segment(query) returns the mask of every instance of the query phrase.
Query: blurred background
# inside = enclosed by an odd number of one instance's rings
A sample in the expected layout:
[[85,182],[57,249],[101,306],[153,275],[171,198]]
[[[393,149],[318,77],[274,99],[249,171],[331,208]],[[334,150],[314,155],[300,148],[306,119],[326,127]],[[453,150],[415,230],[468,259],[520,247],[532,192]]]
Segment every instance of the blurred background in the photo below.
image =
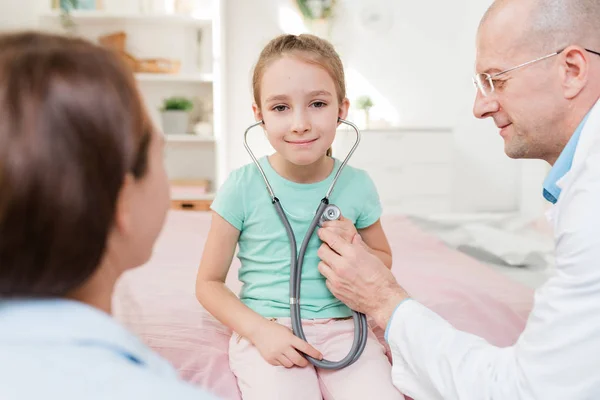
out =
[[[0,0],[0,30],[39,29],[81,36],[117,50],[134,70],[141,92],[154,121],[167,137],[167,167],[172,184],[173,208],[207,210],[216,191],[232,170],[251,161],[242,144],[243,132],[253,121],[250,77],[262,46],[279,33],[314,33],[331,41],[343,59],[351,108],[348,119],[359,124],[364,138],[351,164],[367,170],[377,185],[385,213],[407,216],[451,246],[489,263],[500,271],[533,287],[542,283],[552,266],[552,236],[542,218],[547,206],[541,194],[541,184],[549,168],[541,161],[509,160],[504,153],[502,140],[492,120],[477,121],[471,113],[475,92],[471,79],[475,60],[475,35],[479,21],[491,0],[422,0],[418,2],[395,0]],[[334,147],[334,155],[342,159],[353,142],[353,133],[341,128]],[[258,155],[270,151],[264,136],[257,132],[250,142]]]

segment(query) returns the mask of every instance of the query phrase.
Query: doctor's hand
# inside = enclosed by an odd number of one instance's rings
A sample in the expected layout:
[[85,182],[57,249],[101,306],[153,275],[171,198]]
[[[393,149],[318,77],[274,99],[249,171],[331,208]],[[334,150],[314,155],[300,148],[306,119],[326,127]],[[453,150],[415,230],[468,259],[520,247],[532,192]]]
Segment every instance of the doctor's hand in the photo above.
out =
[[318,230],[318,234],[323,242],[318,251],[318,256],[322,260],[319,264],[319,270],[326,279],[326,285],[335,296],[353,310],[364,313],[373,318],[380,327],[385,328],[397,305],[409,296],[405,290],[400,286],[391,272],[378,257],[371,253],[357,233],[349,243],[339,232],[327,228]]
[[327,229],[335,233],[345,240],[350,243],[354,237],[354,236],[358,234],[357,230],[353,222],[342,215],[338,220],[328,221],[324,222],[322,226]]
[[286,368],[291,368],[295,366],[304,367],[308,366],[309,362],[300,352],[308,355],[316,359],[322,359],[321,353],[309,344],[296,336],[293,333],[290,329],[276,322],[265,319],[263,323],[257,328],[250,340],[258,350],[263,358],[270,364],[276,366],[282,366]]

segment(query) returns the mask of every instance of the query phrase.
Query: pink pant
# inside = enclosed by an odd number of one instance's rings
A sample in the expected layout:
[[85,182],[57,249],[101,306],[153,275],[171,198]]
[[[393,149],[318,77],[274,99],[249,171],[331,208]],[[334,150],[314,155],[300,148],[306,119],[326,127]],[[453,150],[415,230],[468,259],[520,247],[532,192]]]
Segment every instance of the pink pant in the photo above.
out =
[[[290,400],[341,400],[364,399],[401,400],[405,397],[393,386],[391,378],[391,366],[385,354],[385,350],[370,329],[365,349],[360,358],[352,365],[340,370],[324,370],[315,368],[311,365],[305,368],[295,367],[289,369],[279,366],[272,366],[264,360],[257,349],[245,339],[234,333],[230,341],[229,352],[230,367],[237,378],[243,400],[279,400],[283,399]],[[354,324],[353,320],[319,319],[315,320],[303,320],[303,326],[307,341],[323,354],[324,358],[333,361],[340,360],[347,355],[353,340]],[[291,328],[290,318],[282,318],[275,321]]]

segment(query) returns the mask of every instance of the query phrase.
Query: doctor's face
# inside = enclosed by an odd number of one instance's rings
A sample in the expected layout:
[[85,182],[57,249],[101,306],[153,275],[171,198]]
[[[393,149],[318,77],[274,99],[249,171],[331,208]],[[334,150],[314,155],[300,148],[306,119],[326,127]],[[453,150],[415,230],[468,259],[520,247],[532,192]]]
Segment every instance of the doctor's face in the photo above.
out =
[[[528,158],[543,159],[553,163],[556,157],[558,143],[560,122],[564,117],[565,105],[561,90],[558,65],[561,55],[559,54],[530,64],[506,73],[492,79],[494,89],[485,95],[477,89],[473,112],[477,118],[492,118],[505,144],[505,153],[512,158]],[[552,52],[527,42],[527,33],[517,27],[527,27],[527,9],[517,9],[513,2],[491,15],[480,28],[477,38],[476,72],[492,75],[545,56]]]
[[307,62],[298,57],[288,55],[275,60],[265,69],[261,82],[261,104],[253,106],[256,118],[263,120],[268,139],[273,148],[287,160],[295,165],[310,165],[323,157],[331,146],[335,137],[339,117],[345,119],[349,104],[347,98],[340,104],[337,98],[336,88],[333,79],[325,69],[316,64]]

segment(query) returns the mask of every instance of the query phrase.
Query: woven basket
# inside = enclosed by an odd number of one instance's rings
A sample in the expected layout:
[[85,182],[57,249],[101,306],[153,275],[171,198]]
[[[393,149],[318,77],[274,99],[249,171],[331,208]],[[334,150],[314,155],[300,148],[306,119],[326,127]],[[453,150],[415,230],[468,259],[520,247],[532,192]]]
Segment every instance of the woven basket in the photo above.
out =
[[143,59],[137,60],[137,67],[136,72],[145,73],[168,73],[175,74],[179,72],[181,65],[180,61],[176,60],[160,58],[154,59]]
[[119,54],[125,62],[131,70],[131,71],[136,72],[138,68],[138,60],[130,54],[126,52],[123,52]]
[[126,33],[121,31],[122,32],[116,32],[111,34],[100,36],[98,40],[101,45],[115,50],[119,52],[125,52],[126,43],[127,35]]

